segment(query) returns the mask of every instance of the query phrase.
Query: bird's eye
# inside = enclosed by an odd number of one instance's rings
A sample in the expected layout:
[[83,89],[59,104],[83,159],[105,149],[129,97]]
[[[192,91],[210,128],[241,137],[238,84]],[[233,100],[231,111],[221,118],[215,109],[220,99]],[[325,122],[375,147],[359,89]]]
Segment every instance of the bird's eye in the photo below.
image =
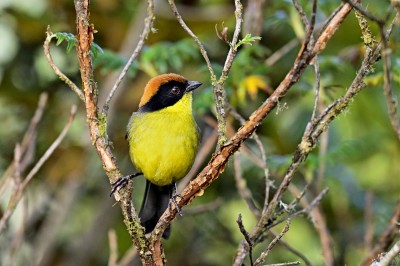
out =
[[181,92],[180,91],[178,87],[174,87],[171,89],[171,93],[175,95],[177,95]]

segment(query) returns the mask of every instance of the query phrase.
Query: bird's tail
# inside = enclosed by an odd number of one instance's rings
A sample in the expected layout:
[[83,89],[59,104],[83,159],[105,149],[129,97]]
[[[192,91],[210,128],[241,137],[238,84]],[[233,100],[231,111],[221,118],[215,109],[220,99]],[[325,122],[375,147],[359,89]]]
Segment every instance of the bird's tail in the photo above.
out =
[[[143,202],[139,214],[142,226],[146,227],[145,228],[145,232],[148,233],[152,232],[161,216],[168,207],[169,201],[172,195],[174,186],[173,184],[165,186],[157,186],[146,180],[146,187]],[[170,226],[163,232],[163,238],[167,239],[170,234]]]

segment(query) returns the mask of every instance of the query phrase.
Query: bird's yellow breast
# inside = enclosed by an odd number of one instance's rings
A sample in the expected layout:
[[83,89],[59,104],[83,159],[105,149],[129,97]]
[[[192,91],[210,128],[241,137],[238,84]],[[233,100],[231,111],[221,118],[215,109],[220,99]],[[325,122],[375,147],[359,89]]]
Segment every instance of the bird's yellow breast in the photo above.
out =
[[199,135],[196,123],[192,115],[191,105],[192,97],[191,93],[187,93],[174,105],[157,111],[141,113],[139,112],[133,114],[128,127],[128,138],[130,150],[130,156],[132,161],[138,170],[142,172],[147,179],[155,185],[162,186],[170,184],[184,177],[190,169],[194,161],[198,146],[199,140]]

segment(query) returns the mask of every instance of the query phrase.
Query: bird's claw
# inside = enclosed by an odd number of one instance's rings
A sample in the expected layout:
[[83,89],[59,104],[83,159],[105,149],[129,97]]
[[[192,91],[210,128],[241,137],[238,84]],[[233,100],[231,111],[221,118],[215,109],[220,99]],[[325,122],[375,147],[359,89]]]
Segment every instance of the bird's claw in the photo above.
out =
[[[178,214],[181,216],[183,216],[181,209],[178,205],[177,201],[175,200],[178,198],[184,199],[183,198],[180,194],[174,193],[174,194],[171,198],[171,200],[174,204]],[[169,208],[171,208],[170,204],[169,203]]]
[[133,174],[125,176],[119,178],[114,182],[111,183],[112,188],[110,193],[110,197],[118,190],[124,187],[128,184],[129,180],[132,179],[137,176],[142,175],[142,173],[136,173],[134,174]]

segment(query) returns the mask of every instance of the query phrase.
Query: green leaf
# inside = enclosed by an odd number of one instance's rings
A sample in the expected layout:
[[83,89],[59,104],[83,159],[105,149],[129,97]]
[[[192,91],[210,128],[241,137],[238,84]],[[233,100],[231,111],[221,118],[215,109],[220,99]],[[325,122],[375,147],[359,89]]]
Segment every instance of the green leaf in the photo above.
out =
[[75,35],[71,33],[62,32],[58,32],[55,34],[57,39],[56,45],[59,46],[63,41],[67,41],[67,53],[69,53],[75,45],[76,41],[76,39]]
[[104,54],[104,51],[103,50],[97,43],[93,42],[91,47],[91,51],[95,59],[98,55],[100,51],[101,54]]
[[244,44],[251,45],[257,40],[261,40],[261,37],[259,36],[251,36],[251,34],[247,34],[244,38],[237,43],[234,49],[236,50],[242,45],[246,45]]

